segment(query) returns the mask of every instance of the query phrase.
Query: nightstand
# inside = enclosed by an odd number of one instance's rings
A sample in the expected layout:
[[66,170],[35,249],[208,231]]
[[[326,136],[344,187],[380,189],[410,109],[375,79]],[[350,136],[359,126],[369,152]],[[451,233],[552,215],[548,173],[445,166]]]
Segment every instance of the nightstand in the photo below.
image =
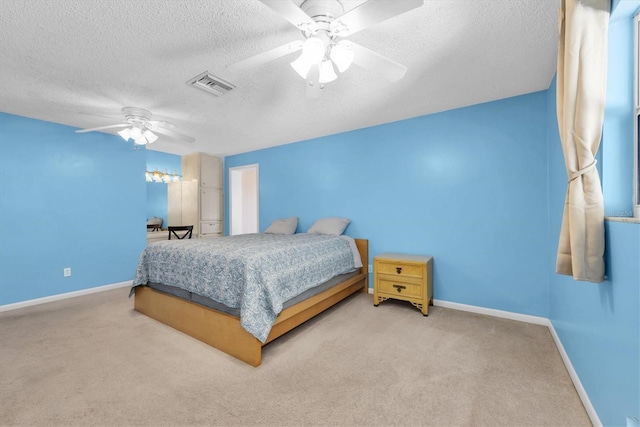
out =
[[384,253],[374,257],[374,289],[373,298],[374,306],[389,298],[407,301],[419,309],[424,316],[428,315],[429,304],[433,305],[433,260],[431,256],[413,255],[390,253]]

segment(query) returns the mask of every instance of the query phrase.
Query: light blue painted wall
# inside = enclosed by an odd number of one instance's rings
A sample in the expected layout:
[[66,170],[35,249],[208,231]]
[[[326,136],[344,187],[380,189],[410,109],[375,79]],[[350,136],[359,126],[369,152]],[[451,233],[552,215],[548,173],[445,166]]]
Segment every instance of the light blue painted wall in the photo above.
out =
[[[145,223],[146,209],[146,196],[144,175],[145,150],[134,150],[119,137],[96,132],[77,135],[72,127],[0,113],[0,305],[18,302],[125,281],[132,279],[139,254],[146,243]],[[72,267],[72,276],[64,279],[63,272],[64,267]]]
[[[550,246],[550,318],[601,422],[606,426],[625,426],[627,416],[640,416],[640,224],[605,222],[606,244],[605,258],[608,280],[601,284],[574,281],[572,278],[555,274],[555,258],[566,189],[566,175],[557,128],[554,81],[549,90],[548,115],[549,160]],[[607,213],[626,212],[629,208],[633,159],[628,153],[633,135],[631,130],[632,120],[620,119],[630,116],[632,104],[618,102],[620,94],[628,90],[627,97],[632,93],[632,74],[621,72],[617,68],[630,66],[628,60],[621,60],[620,48],[628,52],[628,42],[633,36],[633,28],[626,23],[612,20],[609,35],[609,60],[608,89],[613,94],[607,98],[614,104],[607,106],[602,144],[603,188]],[[612,188],[614,182],[619,182],[620,189]]]
[[398,252],[433,255],[434,259],[435,298],[455,302],[546,317],[548,305],[547,243],[546,130],[546,91],[470,107],[263,150],[227,157],[224,168],[259,163],[260,223],[263,230],[276,218],[298,216],[300,220],[298,232],[305,232],[316,219],[327,216],[343,216],[353,219],[345,234],[369,239],[370,258],[382,252]]
[[[153,216],[163,218],[163,227],[167,226],[167,183],[146,182],[147,200],[147,219]],[[150,171],[159,170],[163,172],[182,174],[181,169],[181,156],[167,153],[150,150],[146,150],[146,168]]]

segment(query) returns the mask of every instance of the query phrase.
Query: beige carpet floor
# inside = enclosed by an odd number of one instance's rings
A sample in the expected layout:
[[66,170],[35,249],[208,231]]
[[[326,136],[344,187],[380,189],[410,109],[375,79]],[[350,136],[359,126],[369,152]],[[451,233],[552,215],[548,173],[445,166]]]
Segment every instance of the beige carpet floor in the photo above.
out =
[[591,424],[546,327],[434,307],[427,318],[406,302],[387,301],[374,308],[371,295],[357,294],[265,347],[262,366],[254,368],[132,310],[133,300],[127,298],[126,288],[0,313],[0,425],[96,426],[171,425],[219,425],[444,426],[587,426]]

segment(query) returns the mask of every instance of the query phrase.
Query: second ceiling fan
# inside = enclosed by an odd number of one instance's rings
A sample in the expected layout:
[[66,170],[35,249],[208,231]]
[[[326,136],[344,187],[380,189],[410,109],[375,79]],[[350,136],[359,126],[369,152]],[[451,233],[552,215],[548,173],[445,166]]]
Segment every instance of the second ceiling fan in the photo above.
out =
[[334,67],[341,73],[347,70],[352,63],[376,72],[391,82],[399,80],[405,75],[407,67],[344,38],[368,27],[423,5],[424,0],[369,0],[345,13],[341,0],[305,0],[299,7],[290,0],[259,0],[264,4],[275,11],[301,31],[304,39],[299,39],[256,55],[231,65],[231,70],[241,70],[258,66],[301,50],[301,55],[290,64],[298,74],[307,81],[307,98],[317,98],[324,84],[335,80],[337,76]]
[[124,115],[124,121],[116,124],[76,130],[76,133],[82,133],[115,129],[122,128],[117,133],[126,141],[133,140],[134,144],[140,146],[154,143],[158,138],[157,133],[181,142],[193,143],[196,140],[192,137],[178,133],[172,129],[176,127],[167,121],[161,120],[152,120],[152,116],[151,112],[145,109],[134,107],[125,107],[121,110]]

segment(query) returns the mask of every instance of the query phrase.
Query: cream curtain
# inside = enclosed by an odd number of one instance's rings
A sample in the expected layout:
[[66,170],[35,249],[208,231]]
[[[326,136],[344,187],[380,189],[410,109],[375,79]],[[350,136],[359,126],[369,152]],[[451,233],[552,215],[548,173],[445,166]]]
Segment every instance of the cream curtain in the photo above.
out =
[[573,276],[576,280],[599,282],[604,281],[604,208],[601,186],[595,158],[601,139],[605,105],[607,58],[607,38],[610,4],[609,0],[562,0],[559,16],[560,33],[557,76],[557,115],[568,180],[556,265],[556,273]]

